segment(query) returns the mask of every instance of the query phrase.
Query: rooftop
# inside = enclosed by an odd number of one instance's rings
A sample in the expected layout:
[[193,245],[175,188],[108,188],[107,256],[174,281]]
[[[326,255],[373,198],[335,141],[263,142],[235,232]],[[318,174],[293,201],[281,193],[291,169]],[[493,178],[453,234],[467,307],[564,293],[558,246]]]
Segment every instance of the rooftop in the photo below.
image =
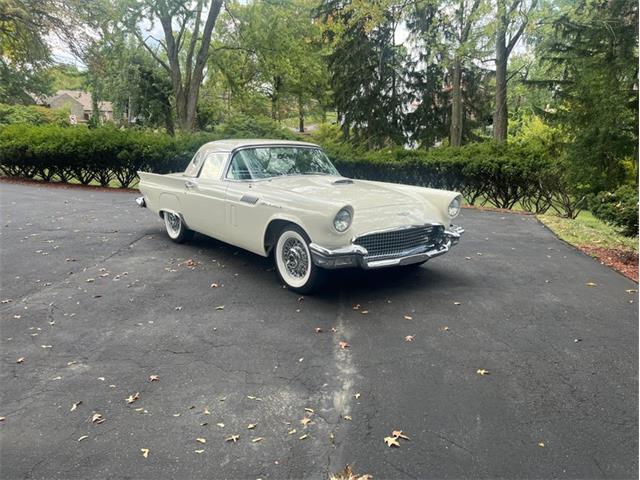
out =
[[219,140],[206,143],[206,144],[202,146],[208,150],[227,151],[231,151],[241,147],[264,146],[276,145],[291,146],[318,147],[318,145],[301,141],[280,140],[274,139],[226,139],[224,140]]

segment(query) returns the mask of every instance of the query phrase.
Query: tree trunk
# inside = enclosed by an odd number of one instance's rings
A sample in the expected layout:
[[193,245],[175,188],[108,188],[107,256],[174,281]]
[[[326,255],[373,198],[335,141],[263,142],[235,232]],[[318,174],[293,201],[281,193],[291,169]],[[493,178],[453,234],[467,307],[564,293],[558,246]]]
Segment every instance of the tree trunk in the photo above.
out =
[[456,57],[453,64],[452,85],[451,121],[450,128],[450,146],[460,146],[462,139],[462,105],[461,82],[461,71],[462,67],[460,58]]
[[298,102],[299,124],[299,131],[300,133],[304,133],[304,123],[305,115],[303,101],[302,95],[298,95]]
[[506,20],[503,16],[505,12],[501,12],[499,6],[498,15],[498,27],[496,35],[496,58],[495,62],[496,70],[496,79],[495,108],[493,120],[493,139],[500,143],[506,142],[508,125],[507,92],[507,73],[508,51],[506,43]]

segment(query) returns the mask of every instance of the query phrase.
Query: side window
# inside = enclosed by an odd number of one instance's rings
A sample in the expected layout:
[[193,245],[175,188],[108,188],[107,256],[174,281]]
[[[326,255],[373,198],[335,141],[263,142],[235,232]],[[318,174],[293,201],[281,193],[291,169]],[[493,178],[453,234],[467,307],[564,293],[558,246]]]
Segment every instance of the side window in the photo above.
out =
[[196,177],[202,165],[205,155],[203,151],[198,151],[194,156],[192,160],[189,164],[185,170],[183,175],[189,177]]
[[220,153],[210,153],[205,156],[204,164],[201,171],[199,177],[205,179],[219,179],[223,167],[228,154]]
[[252,178],[251,174],[247,166],[244,158],[242,152],[238,152],[232,159],[230,167],[227,176],[227,178],[238,180],[251,180]]

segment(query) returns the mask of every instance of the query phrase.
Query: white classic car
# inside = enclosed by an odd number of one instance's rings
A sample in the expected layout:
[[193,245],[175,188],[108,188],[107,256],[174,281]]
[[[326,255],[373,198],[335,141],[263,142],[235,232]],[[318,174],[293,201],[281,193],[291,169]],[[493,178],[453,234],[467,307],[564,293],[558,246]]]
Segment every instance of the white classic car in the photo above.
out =
[[273,255],[279,276],[290,289],[303,293],[309,292],[319,285],[327,269],[358,267],[367,269],[418,264],[448,252],[458,241],[463,230],[450,222],[459,214],[462,198],[460,193],[405,185],[349,179],[341,176],[320,148],[311,143],[276,140],[223,140],[206,143],[197,152],[184,172],[164,175],[140,172],[139,188],[143,196],[137,199],[138,204],[148,208],[164,220],[168,236],[175,242],[185,242],[196,232],[215,238],[265,257]]

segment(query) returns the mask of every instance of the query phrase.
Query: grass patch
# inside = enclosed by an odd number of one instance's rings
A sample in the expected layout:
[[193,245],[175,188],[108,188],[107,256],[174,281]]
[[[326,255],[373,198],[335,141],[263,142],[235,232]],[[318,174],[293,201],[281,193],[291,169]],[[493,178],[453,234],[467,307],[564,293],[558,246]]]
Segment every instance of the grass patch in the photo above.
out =
[[560,217],[552,214],[540,214],[536,217],[563,240],[575,246],[585,246],[612,249],[621,249],[629,251],[638,252],[638,237],[625,237],[615,227],[611,226],[596,218],[589,211],[582,211],[575,220]]

